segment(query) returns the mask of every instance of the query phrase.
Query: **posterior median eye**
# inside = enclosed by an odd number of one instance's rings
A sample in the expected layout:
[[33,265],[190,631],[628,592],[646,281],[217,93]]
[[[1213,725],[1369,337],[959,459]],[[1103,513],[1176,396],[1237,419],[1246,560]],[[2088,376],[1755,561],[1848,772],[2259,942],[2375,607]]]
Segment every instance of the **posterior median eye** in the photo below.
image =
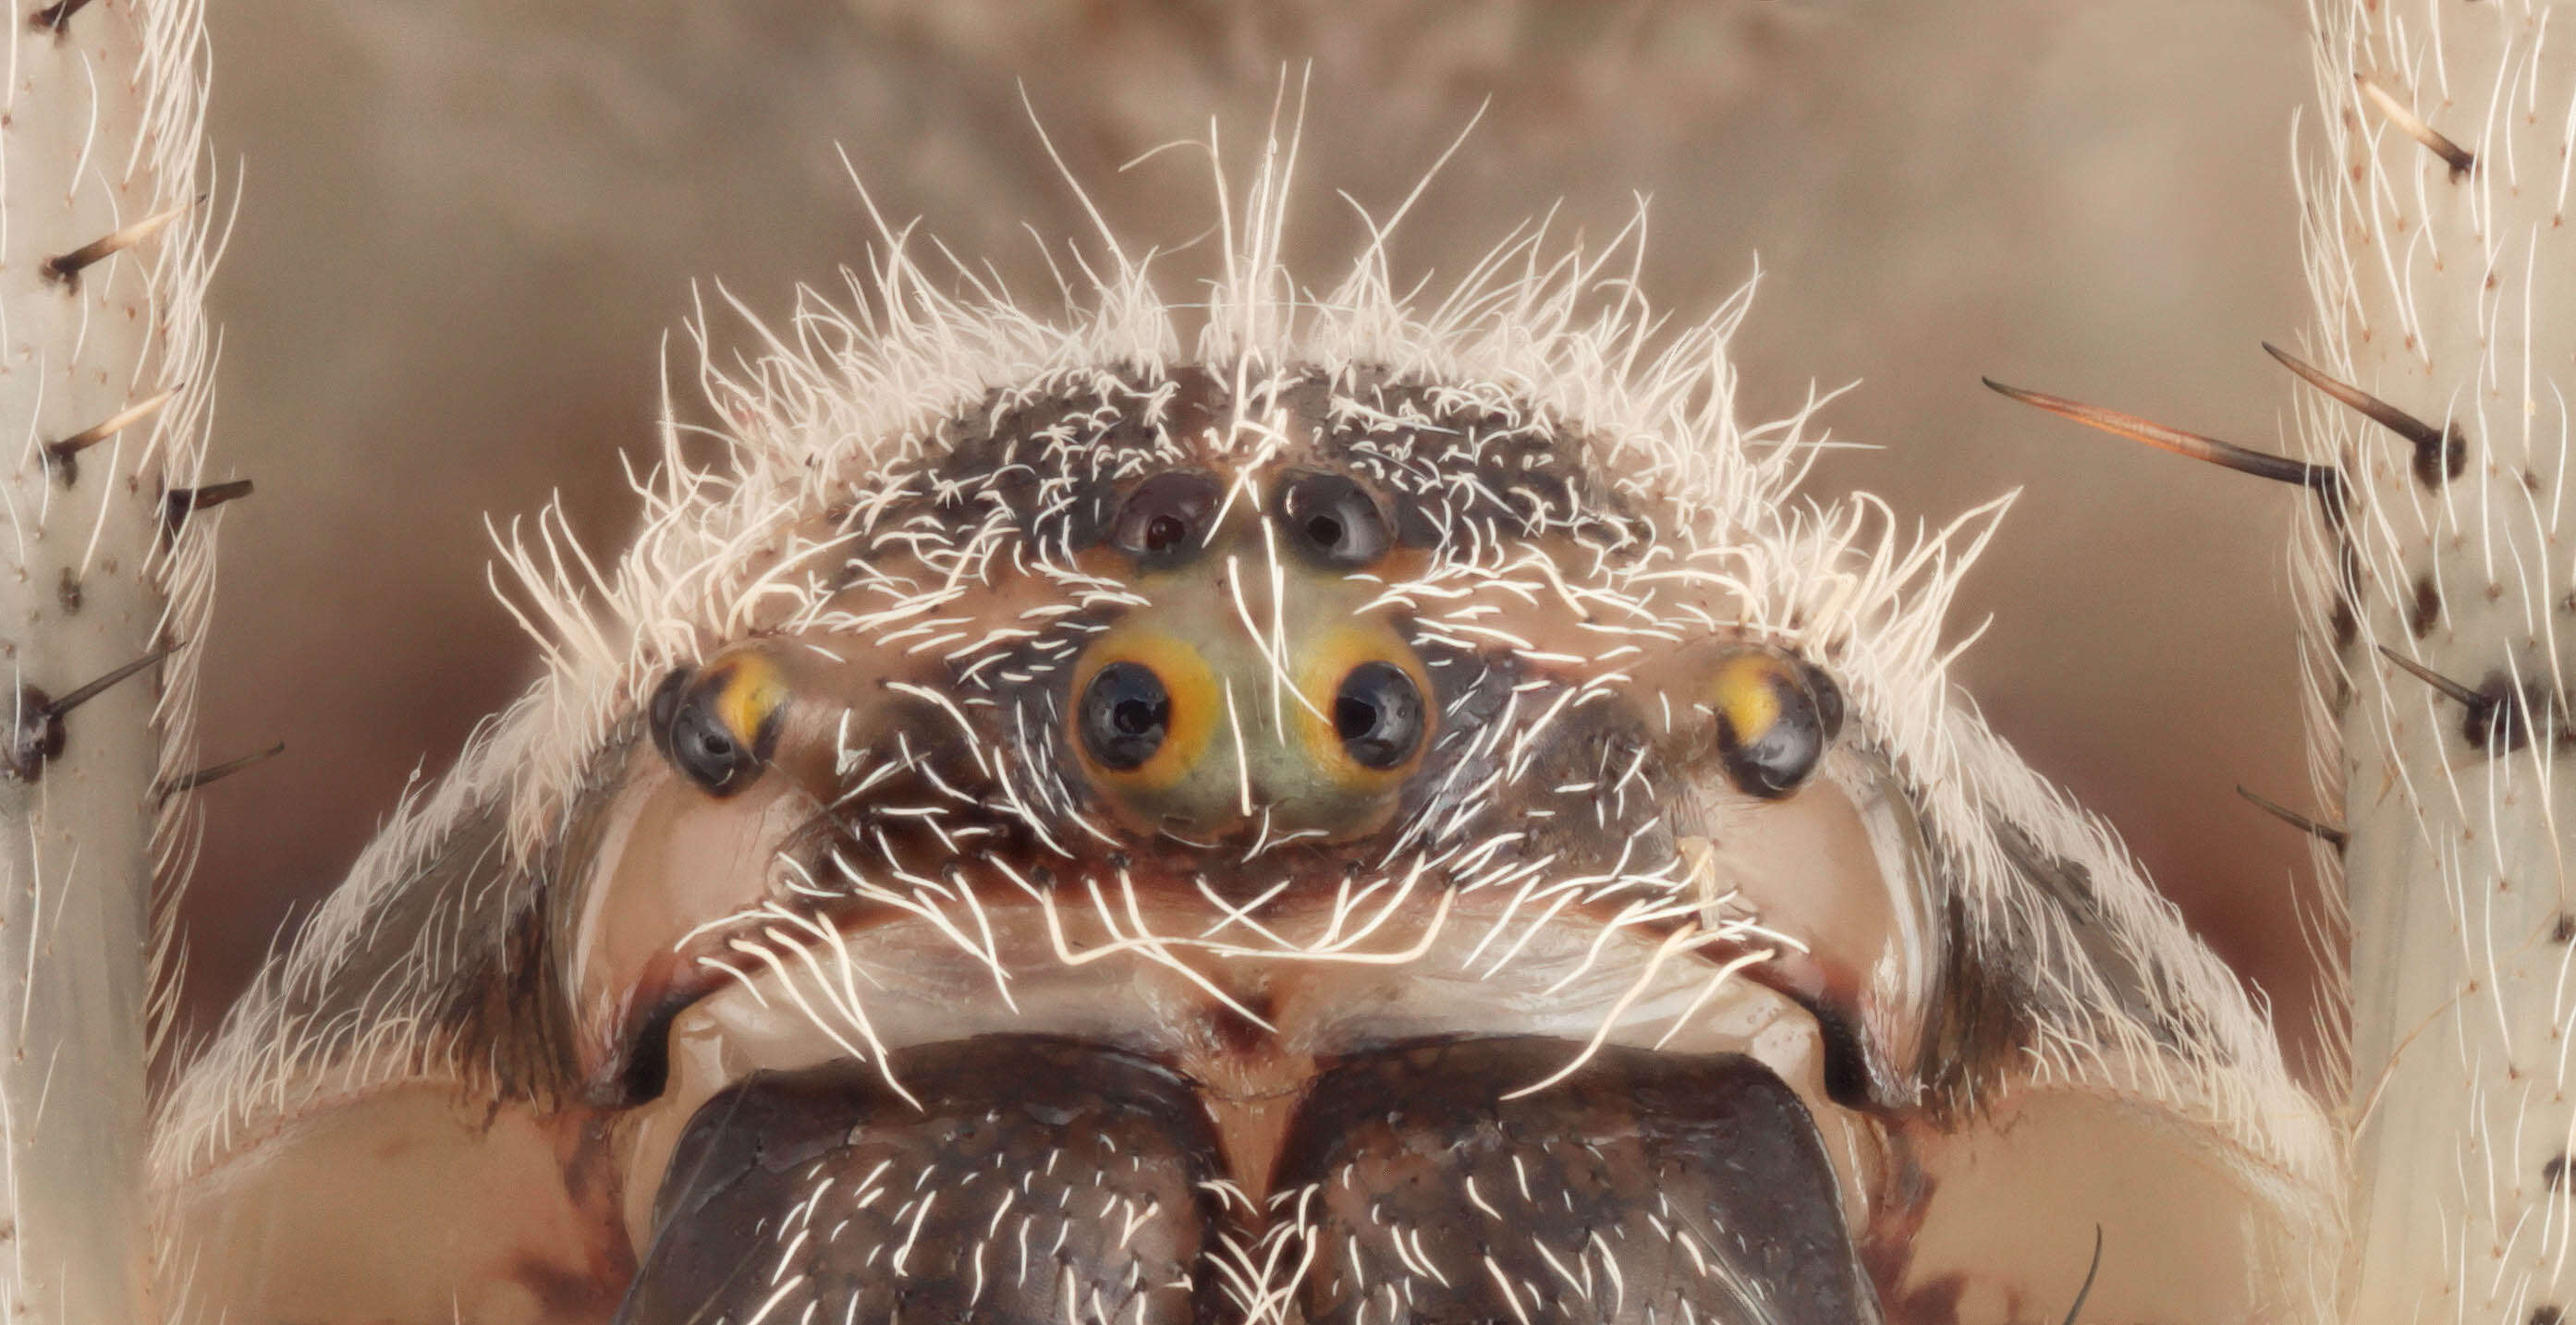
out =
[[673,673],[658,687],[648,707],[647,722],[657,750],[675,768],[711,794],[725,797],[741,790],[757,778],[775,748],[788,694],[784,679],[773,664],[755,654],[740,654],[717,660],[695,674],[684,668]]
[[1341,682],[1334,698],[1332,714],[1335,732],[1350,758],[1365,768],[1381,771],[1395,769],[1410,759],[1420,746],[1426,728],[1424,699],[1410,675],[1388,662],[1371,661],[1354,668]]
[[1370,566],[1385,554],[1391,543],[1388,521],[1370,494],[1354,481],[1342,475],[1325,473],[1293,477],[1284,485],[1278,504],[1278,515],[1288,543],[1311,560],[1326,567],[1349,570]]
[[1105,769],[1124,772],[1140,769],[1163,748],[1172,720],[1172,699],[1164,683],[1149,666],[1136,662],[1120,661],[1101,668],[1086,687],[1079,704],[1078,729],[1089,756]]
[[1821,671],[1794,658],[1767,649],[1749,648],[1723,657],[1715,671],[1710,696],[1716,719],[1719,756],[1731,782],[1747,795],[1776,800],[1794,792],[1811,777],[1841,725],[1843,706],[1839,690]]
[[1222,491],[1208,475],[1188,472],[1168,472],[1148,478],[1137,487],[1121,506],[1112,533],[1113,544],[1149,565],[1168,564],[1184,560],[1201,547],[1206,539],[1209,523],[1221,503]]

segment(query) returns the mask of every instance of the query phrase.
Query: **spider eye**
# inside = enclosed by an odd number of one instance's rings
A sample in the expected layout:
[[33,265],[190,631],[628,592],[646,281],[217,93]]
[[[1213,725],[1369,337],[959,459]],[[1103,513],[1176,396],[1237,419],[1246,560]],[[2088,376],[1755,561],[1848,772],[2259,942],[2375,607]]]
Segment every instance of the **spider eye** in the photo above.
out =
[[1418,750],[1426,728],[1424,699],[1410,675],[1388,662],[1371,661],[1354,668],[1341,682],[1334,697],[1332,713],[1335,732],[1349,758],[1367,769],[1383,771],[1400,767]]
[[775,665],[755,654],[741,654],[716,661],[700,671],[676,670],[661,683],[648,706],[647,721],[656,748],[671,765],[712,795],[726,796],[742,790],[758,777],[775,748],[788,690]]
[[1172,699],[1162,680],[1145,664],[1123,661],[1109,664],[1095,674],[1080,699],[1077,721],[1080,737],[1090,757],[1105,769],[1126,773],[1143,767],[1164,745],[1172,721]]
[[1387,552],[1392,540],[1387,520],[1370,494],[1353,480],[1338,474],[1310,474],[1289,479],[1282,491],[1276,510],[1288,543],[1310,560],[1325,567],[1348,570],[1371,565]]
[[1121,507],[1112,530],[1112,543],[1150,565],[1174,563],[1186,559],[1204,544],[1210,520],[1220,504],[1222,493],[1215,481],[1207,475],[1185,472],[1168,472],[1148,478],[1131,493]]
[[1226,710],[1223,684],[1194,643],[1147,624],[1117,629],[1095,641],[1074,670],[1065,719],[1065,737],[1102,792],[1137,822],[1153,825],[1176,813],[1185,817],[1216,771],[1205,756]]
[[1842,725],[1843,705],[1839,690],[1823,672],[1799,660],[1767,649],[1750,648],[1729,655],[1718,664],[1710,694],[1716,719],[1719,756],[1731,782],[1745,794],[1766,799],[1784,798],[1800,788],[1812,775]]
[[1307,699],[1291,712],[1306,785],[1315,796],[1344,798],[1345,805],[1367,804],[1373,814],[1398,787],[1427,747],[1438,717],[1430,698],[1430,683],[1413,651],[1395,633],[1355,623],[1314,633],[1306,640],[1299,666],[1300,689]]

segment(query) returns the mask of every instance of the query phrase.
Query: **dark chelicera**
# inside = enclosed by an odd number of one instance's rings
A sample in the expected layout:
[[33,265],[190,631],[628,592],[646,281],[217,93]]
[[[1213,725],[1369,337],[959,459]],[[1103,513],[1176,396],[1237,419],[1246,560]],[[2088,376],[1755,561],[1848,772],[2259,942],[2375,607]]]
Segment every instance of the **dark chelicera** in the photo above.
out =
[[[1863,1325],[1878,1319],[1878,1305],[1845,1228],[1835,1176],[1805,1105],[1776,1075],[1747,1057],[1604,1049],[1559,1088],[1505,1098],[1556,1070],[1576,1048],[1558,1040],[1504,1038],[1397,1047],[1347,1059],[1316,1080],[1280,1161],[1279,1188],[1314,1187],[1314,1269],[1304,1282],[1305,1319],[1320,1325],[1486,1325],[1490,1322],[1739,1321]],[[1411,1256],[1392,1249],[1388,1229],[1405,1236]]]
[[[1216,1320],[1223,1295],[1202,1264],[1226,1226],[1227,1209],[1208,1185],[1223,1175],[1216,1140],[1190,1083],[1165,1067],[1117,1050],[1044,1036],[998,1036],[899,1050],[887,1066],[840,1062],[794,1072],[760,1072],[709,1101],[685,1130],[656,1199],[655,1233],[617,1318],[618,1325],[663,1325],[753,1318],[768,1303],[772,1319],[800,1320],[808,1302],[827,1305],[826,1319],[941,1321],[957,1325],[1058,1325],[1069,1320],[1185,1325]],[[889,1074],[921,1102],[918,1108],[886,1085]]]
[[1233,1176],[1199,1101],[1208,1086],[1122,1049],[1048,1036],[999,1035],[896,1051],[885,1070],[847,1062],[753,1076],[711,1099],[684,1130],[656,1198],[653,1238],[616,1320],[635,1325],[802,1314],[815,1302],[833,1319],[949,1321],[954,1325],[1056,1325],[1065,1320],[1204,1325],[1240,1312],[1223,1259],[1286,1238],[1288,1261],[1310,1260],[1301,1305],[1317,1325],[1456,1325],[1694,1319],[1809,1325],[1869,1325],[1879,1314],[1844,1219],[1836,1176],[1805,1106],[1773,1072],[1746,1057],[1605,1049],[1551,1090],[1508,1099],[1582,1050],[1570,1041],[1519,1037],[1411,1044],[1347,1056],[1313,1080],[1290,1123],[1267,1202],[1228,1201],[1220,1184]]

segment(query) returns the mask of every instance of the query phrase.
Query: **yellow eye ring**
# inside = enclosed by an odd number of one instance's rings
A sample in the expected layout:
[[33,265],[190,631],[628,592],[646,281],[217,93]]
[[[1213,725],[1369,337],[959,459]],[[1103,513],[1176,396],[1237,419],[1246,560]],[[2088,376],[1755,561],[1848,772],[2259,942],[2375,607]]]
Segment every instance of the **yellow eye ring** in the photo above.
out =
[[1096,640],[1076,665],[1070,696],[1070,742],[1089,771],[1108,783],[1145,791],[1164,791],[1176,786],[1199,766],[1212,741],[1223,699],[1219,682],[1198,650],[1176,638],[1153,630],[1119,628]]
[[1745,652],[1732,655],[1719,664],[1710,684],[1719,720],[1735,742],[1758,740],[1771,730],[1782,714],[1785,667],[1779,658],[1764,652]]
[[1405,777],[1419,762],[1437,725],[1429,680],[1415,654],[1389,632],[1345,624],[1310,642],[1298,668],[1299,693],[1305,698],[1293,720],[1301,743],[1314,766],[1348,789],[1373,789]]
[[759,733],[772,726],[785,707],[789,692],[785,678],[777,666],[763,654],[743,653],[719,660],[708,669],[708,679],[715,685],[714,706],[718,717],[738,736],[755,741]]

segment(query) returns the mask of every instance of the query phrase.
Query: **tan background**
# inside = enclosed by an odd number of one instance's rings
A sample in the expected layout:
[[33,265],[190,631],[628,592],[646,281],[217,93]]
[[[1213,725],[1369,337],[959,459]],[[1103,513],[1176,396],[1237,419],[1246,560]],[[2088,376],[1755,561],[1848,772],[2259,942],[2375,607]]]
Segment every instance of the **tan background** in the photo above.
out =
[[[2016,486],[2028,491],[1965,593],[1956,628],[1996,618],[1963,670],[1989,717],[2037,763],[2109,816],[2221,952],[2278,999],[2293,1039],[2305,1038],[2311,963],[2292,917],[2304,843],[2232,796],[2238,781],[2306,806],[2285,566],[2293,493],[2082,433],[1986,394],[1980,373],[2124,406],[2273,447],[2290,387],[2256,347],[2302,326],[2289,155],[2291,117],[2309,87],[2297,0],[1835,0],[1678,4],[1291,5],[739,3],[669,0],[227,0],[214,7],[216,153],[241,208],[216,294],[225,334],[214,463],[260,484],[227,518],[216,636],[206,643],[204,734],[210,759],[286,740],[288,756],[209,790],[205,856],[189,906],[194,1007],[228,998],[292,911],[331,884],[415,770],[441,770],[471,724],[527,681],[533,652],[486,592],[484,513],[527,514],[556,491],[599,544],[614,544],[632,511],[616,456],[649,447],[662,336],[689,311],[692,280],[716,277],[755,308],[783,314],[799,280],[832,287],[872,237],[834,149],[844,147],[884,207],[995,263],[1027,297],[1051,290],[1029,235],[1078,236],[1082,219],[1036,146],[1019,87],[1124,234],[1174,244],[1210,223],[1203,168],[1177,152],[1123,176],[1116,164],[1220,120],[1240,162],[1256,147],[1284,67],[1313,62],[1292,261],[1327,280],[1359,234],[1336,188],[1377,211],[1392,206],[1486,98],[1492,109],[1407,225],[1398,264],[1453,272],[1520,218],[1563,200],[1562,229],[1614,230],[1639,191],[1655,198],[1646,287],[1667,308],[1695,316],[1763,264],[1763,288],[1738,348],[1751,412],[1768,417],[1821,384],[1862,383],[1826,416],[1841,437],[1880,448],[1830,456],[1817,489],[1872,488],[1934,522]],[[1188,258],[1165,273],[1187,298]]]

